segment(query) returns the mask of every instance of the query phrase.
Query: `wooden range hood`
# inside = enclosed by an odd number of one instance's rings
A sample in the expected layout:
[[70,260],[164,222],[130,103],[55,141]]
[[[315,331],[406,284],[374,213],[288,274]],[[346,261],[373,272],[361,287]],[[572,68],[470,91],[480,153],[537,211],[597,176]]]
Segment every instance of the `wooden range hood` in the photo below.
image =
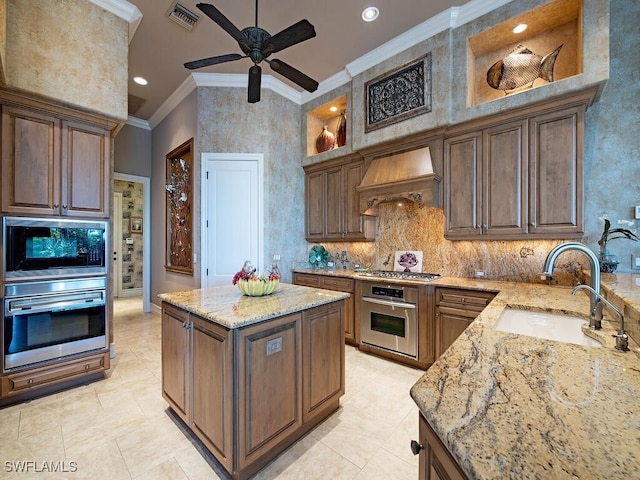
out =
[[360,199],[360,213],[374,216],[378,214],[378,207],[380,203],[395,201],[402,199],[409,200],[418,204],[428,206],[434,205],[434,198],[438,198],[440,177],[435,173],[429,147],[427,146],[418,149],[397,153],[373,159],[370,164],[361,183],[356,189],[359,193]]

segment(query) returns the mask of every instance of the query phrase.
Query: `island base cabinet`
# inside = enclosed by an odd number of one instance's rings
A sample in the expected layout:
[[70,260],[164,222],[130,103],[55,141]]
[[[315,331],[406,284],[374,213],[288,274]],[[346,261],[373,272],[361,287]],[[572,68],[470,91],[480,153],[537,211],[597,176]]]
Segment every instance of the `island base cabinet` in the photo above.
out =
[[238,470],[243,471],[256,459],[270,452],[280,441],[296,431],[302,426],[302,335],[301,315],[297,313],[269,322],[268,327],[259,324],[240,330],[238,337],[239,354],[238,363],[239,439]]
[[188,423],[187,412],[187,393],[189,389],[187,384],[188,378],[189,360],[188,356],[189,342],[188,328],[189,324],[189,314],[185,311],[167,304],[163,304],[162,317],[162,343],[162,396],[170,405],[174,411],[184,422]]
[[193,395],[190,427],[227,470],[232,470],[233,450],[232,440],[233,398],[233,351],[230,330],[191,314],[192,326],[193,380]]
[[419,465],[419,480],[467,480],[467,477],[461,469],[438,437],[421,414],[419,414],[419,442],[422,448],[420,452]]
[[339,398],[344,394],[344,300],[335,302],[236,329],[230,329],[164,302],[162,314],[162,371],[163,396],[170,406],[234,479],[243,480],[251,476],[339,407]]

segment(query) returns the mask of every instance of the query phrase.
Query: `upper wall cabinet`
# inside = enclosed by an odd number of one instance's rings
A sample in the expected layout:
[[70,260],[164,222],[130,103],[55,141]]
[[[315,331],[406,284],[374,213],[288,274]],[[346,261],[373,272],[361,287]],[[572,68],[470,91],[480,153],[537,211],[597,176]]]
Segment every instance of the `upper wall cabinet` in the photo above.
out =
[[374,240],[376,218],[360,214],[360,208],[359,196],[356,188],[360,183],[364,175],[364,160],[356,154],[345,157],[305,167],[305,222],[306,238],[308,242],[331,241],[365,241]]
[[449,239],[512,239],[526,237],[568,239],[581,237],[583,233],[583,215],[584,112],[593,99],[594,90],[578,95],[492,118],[485,123],[475,122],[471,125],[463,125],[445,139],[445,237]]
[[9,104],[2,104],[2,211],[7,214],[30,215],[56,215],[80,217],[96,217],[107,218],[109,214],[110,148],[110,125],[89,122],[82,118],[72,118],[53,109],[30,108],[33,106]]

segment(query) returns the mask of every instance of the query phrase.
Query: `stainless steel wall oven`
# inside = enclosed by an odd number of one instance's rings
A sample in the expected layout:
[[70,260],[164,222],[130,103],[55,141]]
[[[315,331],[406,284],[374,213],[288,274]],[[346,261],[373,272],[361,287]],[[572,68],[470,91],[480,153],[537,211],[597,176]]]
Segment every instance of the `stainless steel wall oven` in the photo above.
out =
[[3,359],[3,368],[5,372],[31,365],[59,359],[65,357],[108,348],[106,305],[107,277],[97,277],[36,282],[24,282],[4,285],[4,315],[2,329]]
[[361,342],[365,344],[380,348],[416,359],[418,355],[418,288],[410,286],[363,282],[362,287],[362,296],[360,301],[361,321]]
[[107,275],[107,254],[108,222],[45,218],[3,217],[3,279],[7,281],[30,280],[40,280],[56,278]]

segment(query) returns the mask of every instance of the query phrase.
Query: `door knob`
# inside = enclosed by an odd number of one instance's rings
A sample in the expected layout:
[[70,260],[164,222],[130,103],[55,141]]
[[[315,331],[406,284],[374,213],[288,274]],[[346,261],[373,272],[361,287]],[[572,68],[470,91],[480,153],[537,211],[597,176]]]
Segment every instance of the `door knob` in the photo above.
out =
[[423,448],[423,446],[416,441],[412,439],[411,444],[411,450],[414,455],[418,455],[419,453]]

